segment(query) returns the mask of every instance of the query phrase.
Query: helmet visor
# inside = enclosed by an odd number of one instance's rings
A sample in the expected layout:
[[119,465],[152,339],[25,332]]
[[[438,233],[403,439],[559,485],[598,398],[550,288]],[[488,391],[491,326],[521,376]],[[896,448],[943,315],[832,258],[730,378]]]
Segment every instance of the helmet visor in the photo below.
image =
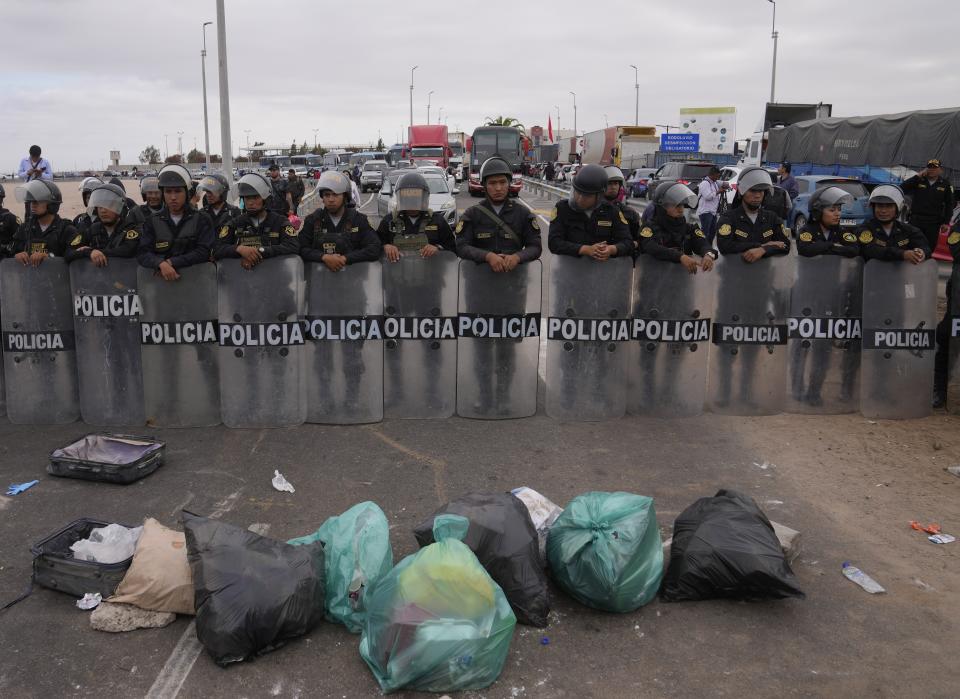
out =
[[105,208],[119,215],[122,211],[125,203],[124,198],[116,193],[104,188],[92,191],[88,204],[87,211],[90,215],[94,214],[97,208]]
[[426,211],[429,207],[429,193],[420,188],[402,188],[397,190],[396,194],[397,202],[397,207],[399,211]]
[[24,185],[16,187],[15,194],[17,201],[22,202],[50,202],[54,199],[52,193],[42,181],[38,180],[33,180]]

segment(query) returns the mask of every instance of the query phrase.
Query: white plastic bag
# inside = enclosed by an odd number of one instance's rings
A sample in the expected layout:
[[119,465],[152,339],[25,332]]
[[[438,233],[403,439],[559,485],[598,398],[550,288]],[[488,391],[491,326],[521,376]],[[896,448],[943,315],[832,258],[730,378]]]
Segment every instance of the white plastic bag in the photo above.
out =
[[112,564],[124,561],[132,557],[142,531],[142,527],[128,528],[116,523],[107,526],[93,529],[87,539],[79,540],[70,547],[76,559],[103,564]]

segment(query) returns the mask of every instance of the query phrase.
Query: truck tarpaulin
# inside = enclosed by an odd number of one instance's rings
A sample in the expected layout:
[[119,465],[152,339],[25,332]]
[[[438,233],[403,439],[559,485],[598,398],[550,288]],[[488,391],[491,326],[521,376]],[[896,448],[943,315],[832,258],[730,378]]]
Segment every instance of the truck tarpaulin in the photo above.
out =
[[805,162],[824,165],[840,164],[854,166],[864,165],[921,167],[931,158],[939,158],[946,168],[960,169],[960,108],[950,108],[861,117],[833,118],[800,122],[782,129],[771,129],[765,159],[770,162]]

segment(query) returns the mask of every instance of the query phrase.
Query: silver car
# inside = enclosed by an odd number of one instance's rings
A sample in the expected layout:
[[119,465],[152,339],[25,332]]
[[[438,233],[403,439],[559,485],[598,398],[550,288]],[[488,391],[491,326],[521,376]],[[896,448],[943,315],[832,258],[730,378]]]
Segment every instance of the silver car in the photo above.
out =
[[[429,202],[430,209],[436,213],[441,213],[452,228],[457,224],[458,216],[455,197],[456,190],[450,188],[445,174],[422,173],[430,189]],[[377,213],[381,219],[391,214],[394,201],[393,192],[400,177],[405,174],[405,170],[395,170],[387,173],[377,196]]]
[[365,192],[369,190],[375,190],[379,189],[382,183],[383,176],[390,168],[389,164],[384,160],[369,160],[363,164],[360,176],[360,186],[361,192]]

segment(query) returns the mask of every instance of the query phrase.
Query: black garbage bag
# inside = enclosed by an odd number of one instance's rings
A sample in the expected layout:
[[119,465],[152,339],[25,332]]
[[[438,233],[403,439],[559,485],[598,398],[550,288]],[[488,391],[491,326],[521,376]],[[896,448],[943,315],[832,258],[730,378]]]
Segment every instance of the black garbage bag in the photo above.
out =
[[714,598],[732,598],[749,600],[768,598],[805,597],[784,555],[772,525],[753,499],[736,491],[721,489],[712,497],[701,498],[683,511],[675,520],[670,561],[661,589],[661,598],[668,602],[700,600]]
[[467,518],[470,523],[464,542],[474,553],[486,571],[502,589],[520,623],[545,628],[550,607],[546,574],[539,558],[538,535],[524,503],[510,493],[474,493],[463,496],[444,505],[415,528],[414,533],[421,548],[434,543],[432,530],[435,517],[441,514],[455,514]]
[[320,622],[324,614],[324,559],[322,542],[301,546],[295,546],[261,536],[242,528],[184,511],[182,515],[195,595],[197,636],[217,664],[222,666],[249,659],[277,648],[290,639],[306,634]]

